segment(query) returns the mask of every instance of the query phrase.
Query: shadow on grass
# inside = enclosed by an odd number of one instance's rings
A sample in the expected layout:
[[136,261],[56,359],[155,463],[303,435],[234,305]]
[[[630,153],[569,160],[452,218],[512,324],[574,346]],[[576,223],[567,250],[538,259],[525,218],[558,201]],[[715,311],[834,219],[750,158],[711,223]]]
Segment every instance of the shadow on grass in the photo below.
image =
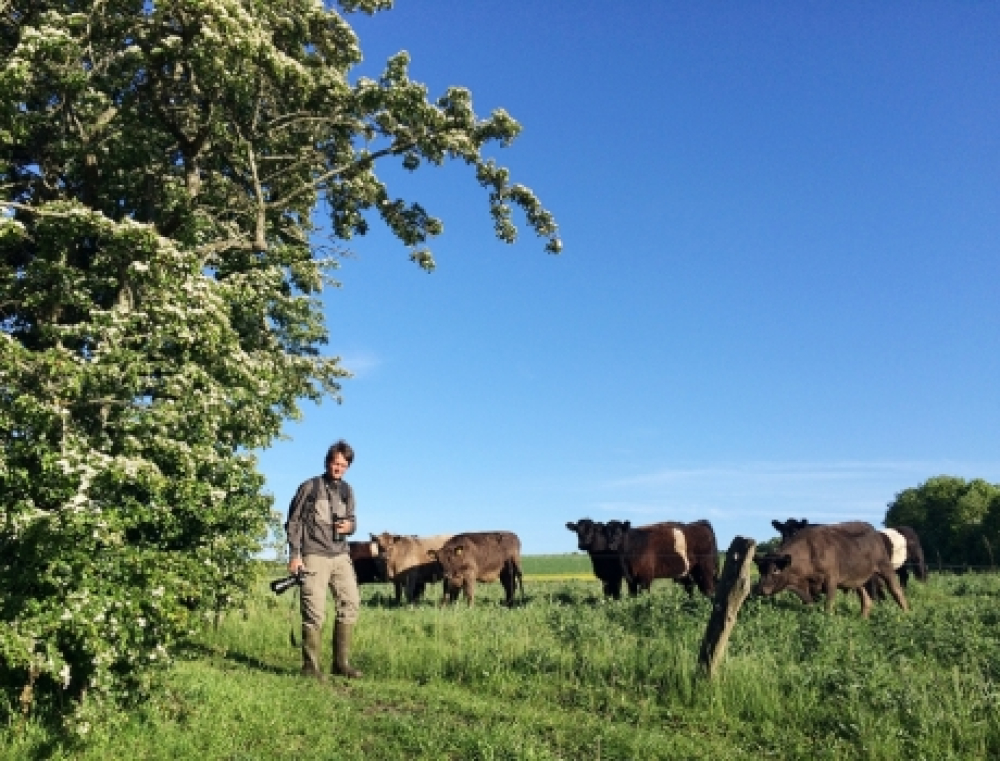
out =
[[193,643],[184,648],[183,656],[191,660],[204,659],[211,661],[224,661],[234,663],[244,667],[265,673],[280,675],[288,675],[297,673],[297,670],[282,666],[277,666],[241,651],[227,648],[214,647],[199,643]]

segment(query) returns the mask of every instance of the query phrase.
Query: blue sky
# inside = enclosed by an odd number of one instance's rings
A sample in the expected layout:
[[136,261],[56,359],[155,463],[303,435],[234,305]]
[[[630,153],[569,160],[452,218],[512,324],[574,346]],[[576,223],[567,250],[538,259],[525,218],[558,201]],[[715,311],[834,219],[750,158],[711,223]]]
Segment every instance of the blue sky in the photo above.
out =
[[495,241],[484,195],[465,166],[426,169],[412,175],[384,166],[391,193],[421,202],[444,221],[445,233],[431,244],[439,267],[429,276],[408,261],[408,252],[381,230],[353,242],[325,304],[332,335],[329,348],[355,375],[343,384],[343,403],[304,404],[304,421],[286,426],[287,438],[259,455],[268,489],[283,512],[298,482],[320,471],[326,446],[344,436],[358,452],[349,476],[358,496],[359,536],[385,531],[426,534],[503,528],[518,532],[526,554],[572,552],[576,543],[564,523],[575,519],[711,520],[723,548],[739,533],[762,541],[774,535],[771,518],[881,521],[895,493],[941,474],[1000,482],[1000,45],[1000,5],[994,3],[670,2],[399,0],[395,10],[355,23],[367,58],[357,74],[376,75],[389,54],[409,50],[412,76],[436,96],[451,84],[469,87],[479,114],[505,107],[524,127],[520,139],[492,154],[555,213],[566,249],[550,257],[529,230],[512,247]]

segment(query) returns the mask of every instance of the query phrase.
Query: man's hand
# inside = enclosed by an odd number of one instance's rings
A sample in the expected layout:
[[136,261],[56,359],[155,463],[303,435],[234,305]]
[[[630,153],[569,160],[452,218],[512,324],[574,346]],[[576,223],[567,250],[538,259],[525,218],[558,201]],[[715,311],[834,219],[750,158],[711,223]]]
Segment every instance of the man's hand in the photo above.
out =
[[297,557],[291,559],[288,564],[289,573],[294,574],[298,573],[299,570],[305,568],[304,564],[301,558]]
[[346,518],[338,518],[335,522],[335,530],[341,534],[348,534],[353,533],[354,527],[354,521],[350,518],[344,517]]

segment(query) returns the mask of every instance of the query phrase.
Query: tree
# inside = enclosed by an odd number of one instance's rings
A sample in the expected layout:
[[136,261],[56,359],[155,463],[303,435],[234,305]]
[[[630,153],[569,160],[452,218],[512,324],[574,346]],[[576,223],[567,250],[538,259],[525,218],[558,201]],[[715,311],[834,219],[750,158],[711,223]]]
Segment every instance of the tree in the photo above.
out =
[[[313,0],[0,0],[0,502],[4,509],[0,527],[0,685],[10,706],[69,705],[79,728],[102,705],[142,693],[151,671],[217,607],[232,601],[246,585],[247,568],[266,531],[270,507],[252,451],[271,442],[302,401],[338,395],[343,368],[319,351],[328,339],[317,295],[331,280],[342,244],[381,219],[424,270],[435,266],[427,244],[443,227],[420,203],[394,198],[375,172],[381,161],[396,160],[409,170],[450,160],[465,161],[484,190],[499,239],[515,240],[514,208],[555,254],[562,248],[553,218],[528,188],[511,182],[508,172],[485,154],[490,145],[508,146],[521,127],[502,109],[480,118],[467,90],[455,87],[432,101],[424,86],[409,79],[406,53],[390,58],[379,80],[350,77],[362,54],[346,14],[388,9],[391,0],[341,0],[332,6]],[[329,215],[330,239],[315,246],[312,216],[317,208]]]
[[939,476],[929,479],[918,487],[906,489],[898,494],[893,502],[889,504],[885,520],[885,526],[911,526],[919,534],[924,551],[931,564],[938,558],[949,565],[982,565],[990,563],[988,546],[983,540],[986,519],[991,507],[1000,497],[1000,488],[980,479],[970,481],[950,476]]

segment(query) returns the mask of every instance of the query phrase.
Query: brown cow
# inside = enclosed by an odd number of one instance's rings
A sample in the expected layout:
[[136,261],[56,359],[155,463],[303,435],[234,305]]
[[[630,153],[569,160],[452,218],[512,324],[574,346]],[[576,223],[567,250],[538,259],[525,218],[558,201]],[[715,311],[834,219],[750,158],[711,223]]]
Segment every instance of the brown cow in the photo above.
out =
[[706,519],[690,523],[666,522],[632,528],[629,521],[619,523],[612,531],[609,525],[609,546],[618,551],[630,592],[634,596],[641,590],[649,590],[655,578],[670,578],[682,584],[691,596],[695,586],[706,596],[714,595],[718,569],[718,555],[716,539],[713,528]]
[[372,534],[372,541],[377,545],[379,559],[384,569],[385,578],[394,584],[397,604],[401,604],[403,591],[405,590],[407,604],[416,602],[422,597],[427,583],[441,581],[443,577],[442,567],[439,561],[428,558],[427,553],[431,550],[439,550],[452,535],[444,534],[429,537],[403,536],[384,532],[378,535]]
[[428,556],[440,561],[444,571],[444,594],[441,601],[442,606],[448,601],[454,602],[457,598],[459,591],[463,591],[469,606],[473,606],[476,582],[491,582],[500,580],[506,594],[506,605],[513,607],[516,583],[520,583],[522,602],[524,595],[520,556],[521,544],[516,534],[508,531],[489,531],[464,533],[455,535],[438,551],[429,551]]
[[[913,528],[906,526],[900,526],[880,530],[902,586],[906,588],[911,572],[919,581],[926,581],[928,574],[926,563],[919,537]],[[786,541],[807,526],[825,525],[811,523],[806,519],[797,520],[791,518],[783,522],[772,520],[772,526],[781,533],[782,541]],[[880,585],[877,578],[873,578],[868,590],[871,595],[875,590],[880,598],[884,598],[884,591]],[[899,556],[901,539],[905,546],[905,553],[902,558]]]
[[353,541],[348,543],[349,553],[355,572],[358,584],[375,583],[381,583],[386,581],[381,565],[377,560],[378,552],[378,546],[373,542],[365,542]]
[[832,613],[836,589],[855,590],[861,601],[863,617],[867,618],[871,608],[871,599],[864,585],[876,573],[887,584],[893,597],[903,610],[908,610],[908,605],[881,537],[871,524],[863,522],[848,522],[821,526],[808,526],[783,543],[777,551],[755,559],[761,577],[754,590],[757,595],[772,595],[784,590],[792,591],[806,604],[812,603],[814,594],[820,591],[826,594],[826,610]]

